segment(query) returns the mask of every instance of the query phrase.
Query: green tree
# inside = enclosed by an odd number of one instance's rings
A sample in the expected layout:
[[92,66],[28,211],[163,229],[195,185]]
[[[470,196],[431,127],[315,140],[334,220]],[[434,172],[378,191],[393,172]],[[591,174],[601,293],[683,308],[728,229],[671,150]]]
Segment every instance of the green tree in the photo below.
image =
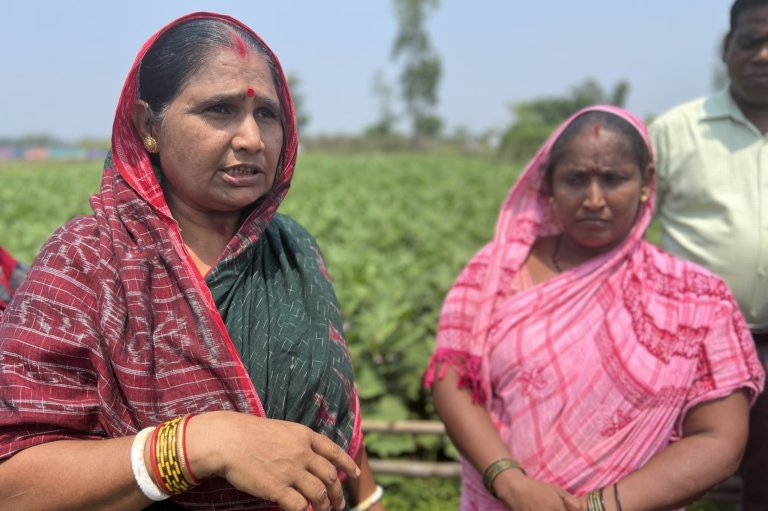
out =
[[301,135],[311,119],[306,110],[305,99],[303,94],[301,91],[301,79],[294,73],[287,73],[287,78],[293,101],[295,110],[296,123],[299,134]]
[[392,50],[392,59],[403,61],[403,67],[400,75],[401,91],[406,108],[406,115],[411,119],[412,137],[417,145],[422,138],[436,136],[442,128],[442,122],[435,112],[438,101],[437,91],[442,72],[442,65],[440,57],[433,48],[425,28],[425,22],[430,12],[439,6],[439,0],[395,0],[395,5],[399,28]]
[[515,121],[505,132],[500,148],[503,156],[516,160],[524,160],[531,157],[537,148],[541,145],[557,126],[578,110],[591,105],[600,104],[611,104],[624,107],[630,88],[629,82],[621,81],[610,91],[605,91],[594,79],[587,79],[583,82],[573,87],[568,95],[560,97],[545,97],[512,104],[511,108]]

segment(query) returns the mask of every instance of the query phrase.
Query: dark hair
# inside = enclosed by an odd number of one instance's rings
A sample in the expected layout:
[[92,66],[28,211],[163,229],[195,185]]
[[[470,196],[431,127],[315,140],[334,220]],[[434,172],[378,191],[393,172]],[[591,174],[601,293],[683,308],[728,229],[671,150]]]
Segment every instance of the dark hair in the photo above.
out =
[[730,11],[730,24],[729,35],[735,31],[738,21],[738,17],[745,11],[760,7],[768,6],[768,0],[735,0]]
[[279,91],[275,62],[271,53],[260,41],[247,31],[219,20],[202,18],[188,20],[172,27],[159,36],[142,59],[139,67],[138,76],[137,98],[146,101],[150,108],[150,121],[155,122],[161,120],[164,110],[195,73],[205,66],[207,60],[215,49],[226,47],[241,50],[237,45],[243,44],[248,48],[255,50],[265,58],[272,73],[275,86]]
[[561,133],[551,147],[550,154],[545,170],[545,182],[548,190],[552,190],[554,168],[564,155],[569,142],[586,127],[598,123],[622,136],[629,144],[644,179],[647,179],[646,170],[651,161],[651,156],[645,141],[636,128],[626,120],[612,113],[598,110],[593,110],[584,113],[575,118]]

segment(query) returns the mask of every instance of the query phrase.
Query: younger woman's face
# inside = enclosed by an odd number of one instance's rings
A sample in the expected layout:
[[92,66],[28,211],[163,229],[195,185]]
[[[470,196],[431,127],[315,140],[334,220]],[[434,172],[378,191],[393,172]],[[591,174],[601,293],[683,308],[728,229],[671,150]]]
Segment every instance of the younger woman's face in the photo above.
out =
[[163,176],[163,187],[167,202],[172,212],[181,207],[204,213],[238,214],[241,210],[265,195],[273,185],[283,143],[281,102],[275,88],[272,74],[265,58],[252,50],[243,53],[224,47],[213,52],[189,82],[169,104],[156,135]]
[[587,249],[607,250],[619,244],[629,232],[636,218],[641,202],[641,196],[649,192],[631,145],[624,135],[612,129],[602,127],[598,124],[588,124],[566,144],[563,155],[553,169],[552,180],[552,192],[554,213],[566,236],[574,243]]

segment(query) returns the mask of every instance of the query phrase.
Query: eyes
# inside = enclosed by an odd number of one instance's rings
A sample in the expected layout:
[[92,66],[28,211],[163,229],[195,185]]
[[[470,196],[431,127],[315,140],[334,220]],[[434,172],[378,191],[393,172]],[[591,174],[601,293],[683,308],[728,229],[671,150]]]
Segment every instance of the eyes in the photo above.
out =
[[[225,102],[218,102],[205,106],[202,111],[204,115],[216,118],[224,118],[237,115],[241,108],[241,106],[233,103]],[[253,112],[254,117],[258,119],[267,119],[274,120],[279,119],[278,113],[274,107],[270,106],[257,106]]]
[[556,173],[555,184],[560,184],[573,190],[577,190],[585,188],[591,185],[593,178],[596,178],[601,187],[605,189],[613,189],[619,187],[633,179],[633,175],[629,172],[618,170],[609,170],[597,172],[586,171],[574,169],[569,169]]
[[759,48],[764,45],[768,42],[768,37],[756,37],[751,35],[743,34],[734,39],[735,46],[742,51],[753,51]]

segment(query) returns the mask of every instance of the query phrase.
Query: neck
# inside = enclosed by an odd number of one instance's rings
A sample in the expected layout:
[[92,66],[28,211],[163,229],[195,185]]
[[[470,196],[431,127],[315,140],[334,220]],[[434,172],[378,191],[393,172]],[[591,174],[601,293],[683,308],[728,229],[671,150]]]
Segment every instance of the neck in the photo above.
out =
[[213,215],[198,212],[181,210],[170,208],[174,218],[178,224],[183,242],[191,255],[202,275],[204,276],[220,256],[229,242],[234,236],[239,226],[240,220],[240,215]]
[[592,247],[581,245],[572,241],[571,239],[561,233],[557,236],[555,240],[551,259],[555,269],[559,272],[578,266],[593,258],[603,254],[611,250],[620,244],[624,239],[624,237],[610,244],[598,247]]
[[731,89],[731,96],[744,115],[762,134],[768,133],[768,105],[755,104],[740,97]]

